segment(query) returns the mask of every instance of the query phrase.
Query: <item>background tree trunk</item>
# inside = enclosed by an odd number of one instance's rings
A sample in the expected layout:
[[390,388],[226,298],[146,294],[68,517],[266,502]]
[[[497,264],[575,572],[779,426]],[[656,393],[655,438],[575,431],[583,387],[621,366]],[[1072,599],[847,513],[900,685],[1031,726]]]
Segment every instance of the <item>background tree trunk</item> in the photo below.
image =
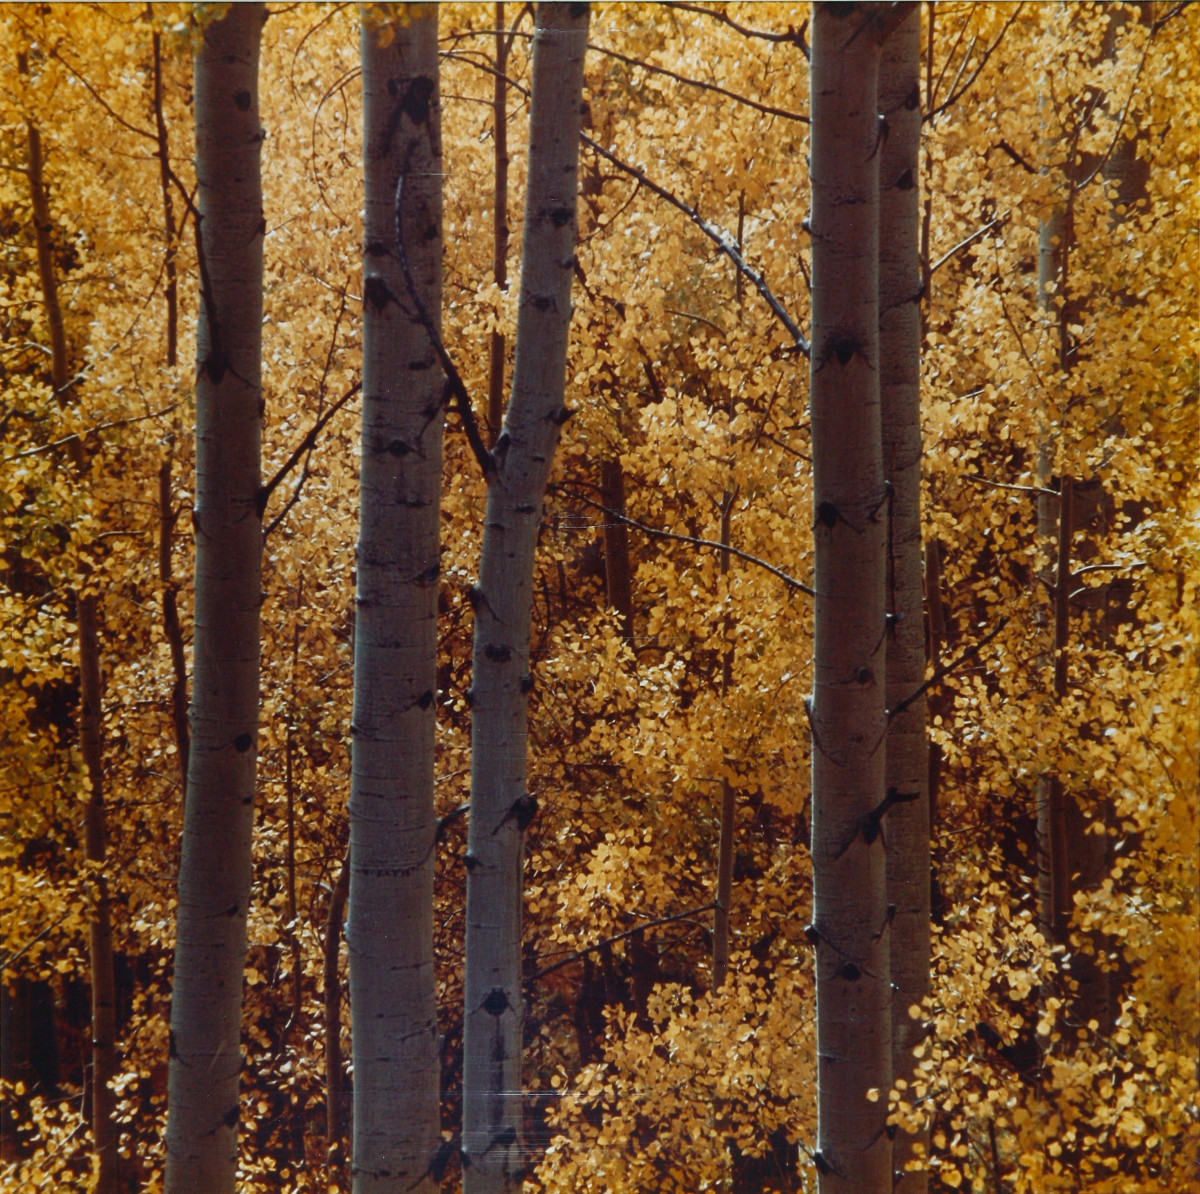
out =
[[[920,360],[922,271],[919,252],[920,40],[920,7],[915,7],[883,44],[879,72],[879,109],[889,126],[880,157],[880,395],[884,475],[892,487],[888,526],[886,606],[891,614],[886,645],[887,707],[896,707],[923,684],[926,664],[922,603]],[[930,993],[930,825],[925,701],[922,696],[888,722],[885,790],[917,794],[913,801],[896,805],[887,815],[887,898],[894,911],[890,932],[893,1079],[913,1084],[916,1062],[912,1052],[926,1034],[923,1018],[912,1019],[908,1009]],[[918,1142],[928,1156],[928,1132],[898,1134],[893,1147],[894,1189],[905,1194],[923,1194],[929,1184],[924,1170],[904,1171]]]
[[197,242],[201,279],[197,350],[196,415],[194,675],[188,784],[178,891],[178,917],[171,1019],[166,1187],[170,1194],[233,1192],[236,1180],[241,996],[251,884],[251,846],[257,750],[261,536],[260,492],[262,268],[264,224],[259,163],[262,140],[257,98],[258,58],[265,7],[245,3],[205,27],[195,62],[196,168],[198,183]]
[[349,891],[350,858],[348,848],[330,894],[323,954],[324,1011],[326,1095],[326,1156],[328,1185],[342,1189],[341,1179],[345,1164],[344,1132],[346,1094],[341,1041],[341,1012],[342,992],[339,963],[343,924]]
[[[107,856],[102,713],[102,680],[98,631],[99,612],[96,595],[88,589],[88,576],[82,575],[75,596],[77,618],[80,695],[78,722],[79,738],[90,788],[84,815],[86,860],[97,865],[91,873],[92,908],[89,923],[89,960],[91,991],[91,1122],[96,1165],[96,1194],[116,1194],[119,1170],[118,1139],[114,1118],[115,1096],[109,1085],[116,1073],[115,983],[111,915],[107,881],[103,866]],[[33,215],[40,285],[51,341],[51,381],[61,406],[67,404],[71,387],[69,352],[51,245],[52,222],[43,173],[43,152],[39,128],[28,123],[28,177]],[[82,441],[76,435],[68,441],[68,453],[78,480],[86,485],[89,465]]]
[[539,4],[533,50],[528,189],[526,198],[520,306],[512,393],[503,430],[493,452],[476,611],[473,657],[472,778],[468,855],[464,1028],[463,1158],[465,1194],[518,1190],[521,1185],[521,1029],[522,1025],[521,938],[523,835],[534,808],[526,790],[530,623],[534,557],[546,484],[561,428],[568,416],[564,396],[576,230],[578,152],[589,7],[585,4]]
[[821,1190],[871,1194],[891,1190],[891,1147],[885,1131],[891,1072],[891,1007],[884,843],[871,815],[883,802],[885,749],[885,557],[888,502],[882,469],[879,391],[879,157],[883,142],[876,100],[880,21],[891,5],[815,4],[811,61],[812,287],[811,419],[813,452],[815,569],[814,678],[810,712],[812,739],[814,923],[817,934],[818,1166]]
[[396,21],[384,46],[378,22],[362,24],[364,208],[363,396],[355,646],[349,913],[347,925],[354,1067],[353,1187],[357,1194],[394,1194],[431,1187],[425,1179],[438,1144],[439,1054],[433,963],[434,773],[443,376],[429,334],[415,317],[400,262],[398,235],[420,300],[439,327],[442,279],[442,190],[436,6],[423,6],[413,20]]

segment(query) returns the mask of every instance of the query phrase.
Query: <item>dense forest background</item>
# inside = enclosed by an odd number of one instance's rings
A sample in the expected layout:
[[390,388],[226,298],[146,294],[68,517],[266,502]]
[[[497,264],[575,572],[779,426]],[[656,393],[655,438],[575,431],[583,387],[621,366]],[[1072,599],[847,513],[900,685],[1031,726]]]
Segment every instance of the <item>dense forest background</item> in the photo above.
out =
[[[876,1092],[900,1127],[927,1124],[929,1189],[1178,1192],[1200,1182],[1197,557],[1198,8],[1171,4],[957,4],[921,5],[922,512],[932,824],[932,981],[914,1081]],[[540,527],[533,592],[528,784],[538,806],[525,834],[523,1088],[528,1190],[811,1190],[817,1183],[811,836],[812,603],[788,578],[811,578],[814,546],[808,364],[758,293],[662,190],[721,228],[802,327],[810,322],[808,4],[596,4],[585,67],[584,133],[613,156],[582,146],[565,424]],[[0,431],[0,726],[4,1190],[93,1188],[91,948],[101,910],[112,919],[114,1069],[109,1087],[118,1190],[161,1188],[192,634],[196,331],[201,289],[194,228],[193,52],[224,6],[34,4],[0,11]],[[363,116],[357,7],[276,4],[265,22],[260,67],[264,242],[262,640],[253,892],[245,973],[239,1190],[348,1190],[352,1079],[342,918],[346,896],[363,297]],[[531,10],[519,5],[445,4],[438,18],[444,188],[442,332],[485,434],[496,434],[516,328],[528,138]],[[453,1140],[462,1110],[465,805],[470,797],[471,646],[487,485],[456,414],[449,415],[442,472],[437,684],[435,946],[443,1135]],[[727,975],[714,984],[713,908],[723,793],[735,808]],[[497,72],[507,149],[508,245],[497,237]],[[1071,843],[1052,886],[1046,841]]]

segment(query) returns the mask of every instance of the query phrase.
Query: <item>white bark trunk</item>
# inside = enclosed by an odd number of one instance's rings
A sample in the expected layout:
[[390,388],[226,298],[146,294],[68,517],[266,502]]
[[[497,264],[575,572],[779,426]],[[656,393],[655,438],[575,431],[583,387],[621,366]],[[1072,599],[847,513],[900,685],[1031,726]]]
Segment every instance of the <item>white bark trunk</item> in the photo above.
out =
[[576,230],[577,171],[583,75],[589,12],[587,4],[539,4],[534,42],[528,185],[513,388],[504,427],[493,454],[476,612],[473,664],[472,784],[468,855],[464,1039],[463,1165],[465,1194],[519,1190],[523,1165],[521,1119],[521,926],[523,835],[530,809],[526,789],[527,705],[533,562],[546,483],[566,412],[564,394]]
[[[922,611],[920,362],[922,273],[919,254],[920,12],[916,6],[883,44],[879,77],[879,108],[889,127],[880,163],[880,387],[884,473],[893,488],[888,532],[887,603],[891,615],[886,651],[887,707],[896,707],[923,684],[926,663]],[[898,714],[887,725],[885,789],[917,796],[913,801],[894,805],[886,819],[888,902],[895,909],[890,930],[893,1078],[908,1082],[910,1099],[916,1064],[913,1052],[925,1035],[924,1019],[911,1017],[908,1009],[928,995],[930,979],[930,828],[925,700],[922,696]],[[906,1171],[919,1143],[928,1155],[928,1129],[918,1134],[899,1133],[893,1145],[894,1188],[898,1194],[924,1194],[929,1186],[925,1169]]]
[[362,24],[364,202],[363,394],[356,619],[348,940],[354,1069],[353,1188],[356,1194],[393,1194],[434,1188],[427,1177],[438,1145],[440,1072],[433,959],[434,770],[443,374],[426,328],[414,317],[399,258],[397,219],[403,224],[404,248],[415,286],[431,318],[439,324],[442,279],[440,111],[438,89],[437,6],[425,6],[410,21],[397,21],[384,47],[378,22]]
[[811,67],[812,131],[811,137],[813,280],[811,395],[814,482],[815,598],[814,681],[812,703],[814,925],[817,935],[818,1140],[816,1154],[821,1190],[873,1194],[892,1190],[891,1147],[885,1130],[891,1074],[891,1009],[884,841],[870,817],[883,803],[885,747],[885,563],[887,504],[881,456],[878,276],[879,163],[884,144],[876,100],[880,20],[891,5],[815,4]]
[[241,997],[250,886],[258,708],[261,523],[260,510],[262,254],[264,229],[259,162],[262,139],[257,102],[258,53],[265,11],[262,4],[237,5],[206,27],[195,63],[196,156],[202,284],[197,345],[196,419],[194,684],[191,711],[192,741],[178,895],[178,918],[171,1020],[166,1187],[171,1194],[233,1194],[236,1178]]

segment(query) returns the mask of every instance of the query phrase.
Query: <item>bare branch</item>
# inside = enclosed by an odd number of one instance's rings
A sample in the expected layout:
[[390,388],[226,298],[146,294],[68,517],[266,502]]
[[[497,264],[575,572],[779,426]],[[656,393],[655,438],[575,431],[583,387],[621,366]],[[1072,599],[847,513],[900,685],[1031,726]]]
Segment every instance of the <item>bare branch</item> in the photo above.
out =
[[963,249],[969,246],[992,229],[1001,225],[1011,213],[1006,211],[978,229],[950,249],[931,265],[929,272],[931,275]]
[[648,921],[575,952],[525,978],[524,983],[532,983],[583,958],[589,954],[620,941],[642,933],[649,929],[680,921],[715,909],[717,906],[716,901],[672,915]]
[[[81,440],[108,430],[133,424],[165,415],[175,409],[180,404],[172,403],[166,407],[144,414],[104,423],[77,433],[72,434],[50,443],[16,453],[0,460],[0,466],[13,461],[42,454],[69,444],[77,439]],[[73,384],[77,378],[67,385]]]
[[700,216],[697,211],[651,179],[640,169],[625,162],[584,133],[580,139],[595,152],[642,183],[645,187],[686,215],[718,248],[752,284],[790,335],[795,345],[804,356],[810,356],[810,344],[767,284],[762,274],[747,264],[734,241],[724,230]]
[[651,73],[665,76],[683,84],[715,93],[730,99],[737,103],[761,112],[788,120],[805,124],[810,124],[810,118],[804,115],[767,105],[726,89],[718,85],[687,77],[661,67],[630,57],[608,48],[589,43],[588,49]]
[[786,32],[777,32],[755,29],[742,25],[730,18],[725,13],[696,4],[683,2],[669,2],[662,6],[693,12],[718,21],[746,37],[776,43],[789,43],[799,48],[807,60],[811,54],[805,36],[809,23],[807,18],[797,30],[789,26]]
[[815,590],[767,562],[737,548],[712,540],[683,535],[648,526],[577,493],[571,493],[572,498],[634,529],[653,537],[686,544],[691,546],[711,549],[727,553],[765,570],[778,578],[791,588],[815,597]]
[[[303,455],[313,447],[321,431],[344,405],[362,389],[362,383],[360,379],[319,418],[301,442],[268,483],[260,488],[257,497],[257,502],[260,518],[265,511],[270,496],[280,483],[295,466]],[[274,521],[264,533],[264,538],[276,524]]]
[[927,691],[971,659],[978,655],[986,645],[996,638],[1009,621],[1009,616],[1004,616],[990,632],[961,654],[955,661],[937,668],[931,677],[908,696],[886,712],[889,720],[903,711]]
[[983,54],[973,73],[959,89],[953,90],[947,99],[923,117],[923,122],[930,120],[955,103],[970,89],[1009,30],[1021,13],[1025,3],[1019,3],[1015,8],[993,42]]

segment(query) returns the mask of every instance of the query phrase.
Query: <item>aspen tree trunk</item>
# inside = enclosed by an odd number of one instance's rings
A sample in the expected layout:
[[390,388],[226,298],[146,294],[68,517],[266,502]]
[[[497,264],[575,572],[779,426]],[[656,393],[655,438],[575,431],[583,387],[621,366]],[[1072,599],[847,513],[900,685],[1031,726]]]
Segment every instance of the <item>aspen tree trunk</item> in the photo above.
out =
[[814,480],[815,600],[814,684],[809,710],[812,735],[814,922],[817,937],[818,1166],[822,1194],[849,1191],[865,1194],[892,1190],[891,1147],[885,1130],[891,1075],[891,1007],[884,842],[868,820],[885,798],[885,568],[887,500],[882,471],[878,291],[879,152],[882,147],[877,105],[878,23],[886,5],[815,3],[811,57],[812,291],[811,408]]
[[530,621],[534,557],[547,477],[567,411],[564,396],[576,230],[577,171],[588,4],[540,4],[535,12],[528,184],[526,199],[521,285],[513,385],[504,427],[493,454],[477,600],[473,658],[472,779],[468,853],[464,1027],[463,1160],[465,1194],[493,1194],[521,1189],[522,1162],[521,1051],[522,1016],[521,953],[523,834],[534,809],[526,791]]
[[356,610],[349,911],[345,937],[349,946],[354,1085],[352,1169],[355,1194],[392,1194],[433,1188],[426,1179],[438,1144],[440,1071],[433,961],[434,769],[443,378],[430,336],[414,314],[401,266],[399,235],[416,290],[435,324],[440,323],[442,275],[442,189],[436,5],[394,24],[390,43],[382,46],[378,23],[362,24],[364,217],[363,396]]
[[[102,686],[98,632],[98,604],[95,594],[88,591],[86,576],[76,594],[80,688],[79,737],[90,789],[84,815],[86,860],[97,867],[91,874],[93,901],[89,924],[89,961],[91,985],[91,1096],[93,1151],[96,1158],[96,1194],[116,1194],[119,1168],[118,1137],[114,1120],[115,1096],[109,1084],[116,1073],[115,983],[111,915],[104,865],[107,853],[103,753]],[[51,380],[59,402],[65,406],[71,386],[68,348],[50,241],[52,223],[43,174],[43,153],[39,128],[28,123],[28,173],[41,290],[51,341]],[[78,479],[85,481],[89,466],[81,440],[76,436],[69,441],[68,452]]]
[[243,4],[206,26],[195,60],[196,171],[198,182],[198,245],[201,285],[197,334],[194,667],[188,784],[178,891],[178,917],[171,1019],[166,1172],[167,1194],[226,1194],[236,1188],[241,996],[251,884],[251,845],[257,750],[261,533],[260,491],[262,262],[264,224],[259,163],[262,140],[257,98],[259,45],[266,12],[262,4]]
[[[493,80],[494,191],[493,210],[493,278],[501,292],[508,291],[507,262],[510,234],[508,219],[508,173],[509,169],[506,72],[510,41],[505,29],[505,4],[499,0],[494,5],[495,37],[495,73]],[[488,414],[489,440],[493,445],[498,437],[503,419],[506,341],[505,335],[493,330],[490,345]]]
[[[920,363],[922,270],[919,250],[920,38],[920,10],[916,6],[883,44],[879,72],[879,108],[889,126],[880,159],[880,392],[884,473],[892,488],[888,529],[887,606],[891,615],[886,642],[886,694],[888,708],[896,707],[923,684],[926,664],[922,603]],[[925,699],[919,697],[888,722],[885,789],[916,796],[916,800],[895,805],[887,816],[887,899],[894,912],[890,930],[893,1080],[907,1081],[909,1101],[916,1068],[913,1052],[925,1034],[923,1017],[911,1018],[909,1008],[922,1002],[930,987],[930,823]],[[918,1150],[928,1156],[928,1130],[917,1134],[899,1133],[893,1145],[894,1190],[908,1194],[923,1194],[929,1184],[923,1167],[905,1171]]]

